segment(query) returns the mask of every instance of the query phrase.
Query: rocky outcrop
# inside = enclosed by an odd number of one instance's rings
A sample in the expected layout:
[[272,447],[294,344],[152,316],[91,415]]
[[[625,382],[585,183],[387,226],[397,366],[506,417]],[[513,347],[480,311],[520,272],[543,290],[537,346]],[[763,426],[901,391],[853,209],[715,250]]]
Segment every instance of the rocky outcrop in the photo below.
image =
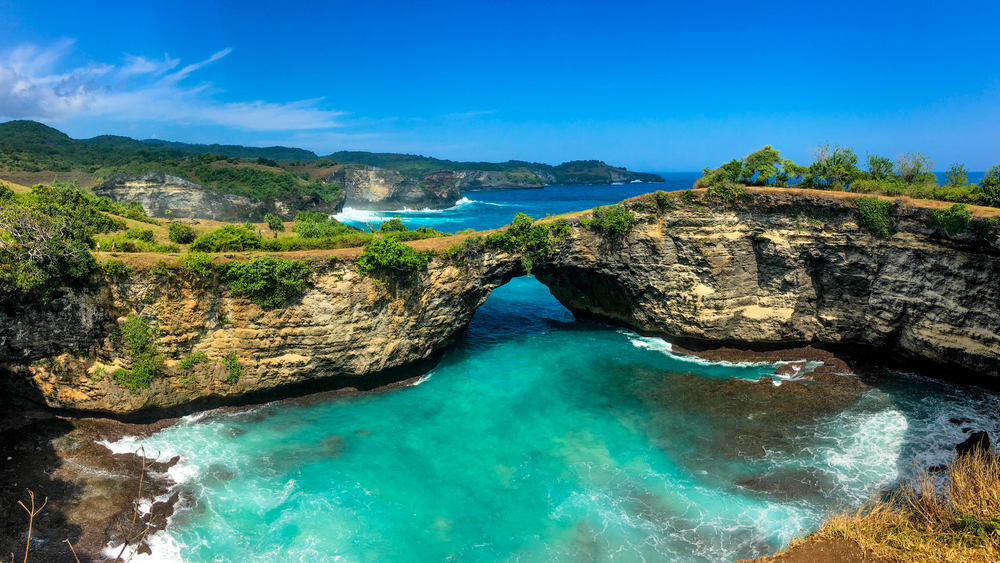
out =
[[[919,364],[921,373],[994,386],[1000,374],[1000,250],[962,237],[951,239],[926,227],[926,209],[896,206],[897,235],[878,240],[857,227],[853,201],[842,196],[761,189],[733,209],[672,199],[674,208],[658,214],[652,198],[644,197],[628,202],[641,219],[630,236],[615,240],[578,224],[554,254],[533,257],[533,272],[575,315],[603,319],[649,333],[696,343],[790,346],[805,343],[876,353],[879,360]],[[275,311],[264,311],[243,298],[233,296],[214,278],[192,278],[180,273],[139,274],[67,293],[48,303],[6,303],[0,318],[0,386],[6,392],[54,407],[124,413],[189,404],[193,401],[236,401],[251,396],[333,382],[357,388],[374,385],[393,374],[429,361],[466,326],[491,291],[525,270],[519,254],[474,252],[461,257],[435,258],[419,278],[400,280],[360,279],[350,256],[315,262],[315,275],[305,291]],[[133,311],[159,328],[158,344],[166,359],[166,375],[135,395],[117,384],[109,374],[128,363],[114,333]],[[204,352],[214,361],[185,370],[178,362],[194,351]],[[220,359],[236,357],[245,369],[235,382]]]
[[[471,170],[469,171],[444,171],[436,172],[427,176],[422,180],[424,184],[430,187],[435,187],[451,183],[461,191],[491,190],[500,189],[541,189],[546,185],[546,179],[536,173],[517,173],[494,171],[483,171]],[[550,174],[550,179],[554,181]]]
[[178,177],[160,172],[153,172],[137,176],[120,173],[113,174],[107,181],[93,189],[94,194],[118,202],[140,202],[151,217],[165,217],[165,211],[170,209],[172,217],[181,218],[205,219],[228,222],[263,221],[264,215],[270,213],[290,222],[299,211],[311,211],[337,213],[344,207],[343,197],[331,203],[314,194],[303,195],[291,192],[262,200],[244,196],[222,193]]
[[459,189],[454,181],[448,180],[426,184],[417,179],[404,176],[398,172],[374,167],[348,165],[333,171],[324,178],[324,182],[338,184],[344,191],[346,201],[344,205],[356,209],[387,211],[417,208],[444,209],[454,206],[462,197]]

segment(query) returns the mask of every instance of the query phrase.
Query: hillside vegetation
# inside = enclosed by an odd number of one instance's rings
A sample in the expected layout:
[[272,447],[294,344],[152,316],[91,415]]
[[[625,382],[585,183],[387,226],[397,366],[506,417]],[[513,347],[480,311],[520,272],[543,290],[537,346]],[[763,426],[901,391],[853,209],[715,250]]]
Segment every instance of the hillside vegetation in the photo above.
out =
[[905,196],[917,199],[926,199],[996,207],[1000,207],[1000,164],[992,166],[978,183],[968,182],[969,170],[961,163],[951,164],[944,174],[945,179],[942,184],[934,171],[935,161],[921,153],[903,152],[894,159],[873,154],[866,154],[863,170],[859,165],[860,160],[852,148],[825,144],[814,151],[814,161],[808,165],[799,165],[788,159],[781,158],[779,151],[768,145],[740,159],[734,159],[714,169],[706,168],[695,187],[757,186],[806,188],[896,197]]
[[522,175],[547,175],[553,179],[551,183],[566,184],[612,183],[612,172],[625,177],[626,181],[637,180],[645,182],[662,182],[663,178],[655,174],[627,171],[626,169],[610,166],[599,160],[573,161],[554,166],[546,164],[512,160],[504,163],[476,162],[459,162],[415,155],[388,153],[377,153],[353,151],[340,151],[329,155],[325,158],[341,164],[356,164],[396,170],[405,175],[416,178],[422,178],[433,173],[446,170],[463,171],[487,171],[506,172]]

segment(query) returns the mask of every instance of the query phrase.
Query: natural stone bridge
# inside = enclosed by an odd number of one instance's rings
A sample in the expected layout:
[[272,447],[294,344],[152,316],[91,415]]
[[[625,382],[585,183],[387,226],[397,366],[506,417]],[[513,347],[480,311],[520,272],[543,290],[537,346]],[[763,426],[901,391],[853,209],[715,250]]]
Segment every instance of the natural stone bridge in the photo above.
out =
[[[986,385],[996,384],[1000,367],[1000,250],[965,237],[949,238],[926,227],[926,208],[897,206],[898,234],[887,240],[875,240],[854,223],[854,206],[849,196],[799,190],[752,190],[749,199],[730,209],[693,204],[660,213],[643,197],[627,203],[642,219],[628,239],[615,242],[579,225],[553,255],[535,258],[532,272],[573,314],[610,321],[649,334],[709,344],[846,347],[857,353],[877,353],[880,360],[921,365],[922,373]],[[0,319],[0,384],[5,392],[56,408],[123,414],[143,411],[154,416],[218,404],[245,402],[339,386],[370,388],[416,375],[432,367],[438,352],[457,337],[493,289],[525,273],[519,255],[483,252],[451,259],[435,258],[418,279],[397,281],[358,278],[350,250],[322,262],[309,288],[276,311],[263,311],[243,298],[231,296],[215,279],[190,278],[179,274],[144,274],[67,295],[46,304],[8,304]],[[111,379],[110,372],[126,363],[111,335],[131,311],[159,325],[159,345],[166,358],[166,374],[139,394],[129,393]],[[177,362],[195,350],[217,360],[235,351],[246,369],[237,383],[228,383],[221,361],[181,370]]]

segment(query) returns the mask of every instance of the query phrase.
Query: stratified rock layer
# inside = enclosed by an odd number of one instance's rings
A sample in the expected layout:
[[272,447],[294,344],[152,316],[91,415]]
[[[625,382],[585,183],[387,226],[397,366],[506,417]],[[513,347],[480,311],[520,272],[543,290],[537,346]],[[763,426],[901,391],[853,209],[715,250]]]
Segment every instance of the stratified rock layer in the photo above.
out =
[[343,166],[324,177],[325,182],[338,184],[344,191],[346,198],[345,206],[355,209],[388,211],[407,209],[442,209],[454,206],[462,197],[458,186],[452,181],[431,182],[426,184],[414,178],[407,177],[395,171],[373,167],[353,166]]
[[[578,225],[550,257],[534,256],[533,272],[574,314],[612,321],[648,333],[706,343],[849,346],[883,359],[918,363],[926,374],[992,386],[1000,375],[1000,262],[997,247],[965,238],[950,239],[925,227],[926,209],[896,207],[899,234],[885,240],[874,239],[855,225],[855,206],[848,197],[757,190],[735,208],[679,204],[658,215],[650,197],[628,202],[641,218],[631,236],[617,241]],[[0,316],[0,385],[5,391],[54,407],[121,413],[161,409],[200,400],[235,401],[245,396],[333,380],[361,389],[394,371],[420,365],[455,338],[493,289],[524,272],[520,254],[474,253],[447,259],[435,258],[424,273],[412,280],[360,279],[350,258],[318,263],[309,288],[275,311],[264,311],[243,298],[232,296],[216,277],[204,279],[179,274],[142,274],[66,294],[48,303],[8,303]],[[143,392],[130,394],[109,375],[128,363],[115,332],[133,311],[159,327],[159,345],[166,358],[166,373]],[[221,359],[234,352],[246,370],[231,383]],[[204,351],[213,362],[184,370],[177,363],[193,351]]]
[[151,217],[165,217],[168,209],[172,217],[214,220],[228,222],[239,222],[246,221],[261,222],[266,214],[270,213],[290,222],[299,211],[337,213],[344,207],[343,197],[331,202],[324,201],[320,196],[313,194],[303,196],[297,193],[289,193],[260,200],[255,198],[219,192],[178,177],[160,172],[153,172],[137,176],[119,173],[93,189],[94,194],[118,202],[140,202]]

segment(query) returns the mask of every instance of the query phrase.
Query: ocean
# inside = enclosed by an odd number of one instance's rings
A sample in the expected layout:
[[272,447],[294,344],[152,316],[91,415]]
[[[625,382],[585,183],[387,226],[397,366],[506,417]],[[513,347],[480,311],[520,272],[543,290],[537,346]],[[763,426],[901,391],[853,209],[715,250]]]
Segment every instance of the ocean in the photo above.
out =
[[[183,562],[508,562],[718,562],[770,554],[792,538],[814,529],[832,509],[860,505],[875,489],[918,467],[946,462],[969,428],[997,433],[998,395],[890,370],[841,405],[806,405],[797,411],[768,408],[741,399],[740,380],[777,379],[779,363],[717,363],[673,353],[670,342],[595,322],[575,319],[536,279],[521,277],[496,290],[476,314],[467,332],[445,351],[440,364],[413,385],[389,391],[307,403],[279,402],[237,412],[196,413],[144,440],[128,437],[106,445],[117,452],[133,451],[140,443],[163,459],[179,454],[182,461],[169,470],[183,499],[165,531],[150,537],[153,552],[134,561]],[[454,208],[442,211],[399,210],[404,223],[452,231],[498,227],[521,211],[536,217],[593,207],[657,189],[684,189],[697,175],[669,177],[667,185],[551,186],[541,190],[471,192]],[[362,223],[383,217],[345,209],[342,220]]]

